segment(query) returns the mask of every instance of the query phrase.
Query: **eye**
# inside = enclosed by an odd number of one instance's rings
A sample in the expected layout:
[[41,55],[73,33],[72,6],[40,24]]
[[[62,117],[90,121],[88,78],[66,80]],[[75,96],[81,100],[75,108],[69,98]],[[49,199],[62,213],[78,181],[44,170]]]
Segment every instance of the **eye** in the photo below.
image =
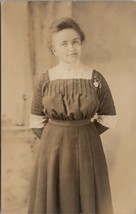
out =
[[74,39],[73,44],[78,45],[82,44],[81,43],[81,41],[79,40],[75,40]]
[[67,46],[67,42],[62,42],[61,45],[62,47],[66,47]]

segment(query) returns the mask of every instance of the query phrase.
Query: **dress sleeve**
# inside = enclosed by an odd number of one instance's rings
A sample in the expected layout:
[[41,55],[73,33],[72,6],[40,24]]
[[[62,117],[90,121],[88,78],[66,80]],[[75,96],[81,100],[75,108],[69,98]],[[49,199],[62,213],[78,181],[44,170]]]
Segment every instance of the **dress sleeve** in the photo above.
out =
[[31,107],[30,123],[30,127],[33,131],[35,135],[39,138],[41,138],[41,135],[45,125],[47,124],[48,120],[48,119],[44,111],[44,107],[42,103],[42,100],[45,89],[47,85],[48,80],[47,79],[47,75],[43,74],[42,78],[39,79],[41,80],[38,80],[35,88],[33,97]]
[[93,122],[97,129],[99,133],[100,134],[101,134],[106,131],[106,130],[110,128],[115,127],[116,123],[116,112],[114,103],[112,95],[109,87],[104,77],[99,72],[94,70],[93,74],[93,78],[92,78],[94,86],[95,86],[97,93],[99,101],[99,106]]

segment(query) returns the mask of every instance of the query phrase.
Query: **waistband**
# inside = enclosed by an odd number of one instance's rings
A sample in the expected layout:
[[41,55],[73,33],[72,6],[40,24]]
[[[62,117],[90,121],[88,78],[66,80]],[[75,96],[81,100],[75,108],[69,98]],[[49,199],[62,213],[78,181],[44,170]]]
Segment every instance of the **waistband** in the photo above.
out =
[[49,119],[48,123],[50,124],[64,126],[80,126],[87,125],[91,123],[90,119],[78,120],[59,120]]

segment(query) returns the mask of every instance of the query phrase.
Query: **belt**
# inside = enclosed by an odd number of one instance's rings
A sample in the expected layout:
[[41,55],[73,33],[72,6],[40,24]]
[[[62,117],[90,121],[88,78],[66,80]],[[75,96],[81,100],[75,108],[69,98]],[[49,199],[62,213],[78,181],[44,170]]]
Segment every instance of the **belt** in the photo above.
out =
[[49,119],[48,123],[50,124],[64,126],[80,126],[87,125],[91,123],[90,119],[78,120],[61,120]]

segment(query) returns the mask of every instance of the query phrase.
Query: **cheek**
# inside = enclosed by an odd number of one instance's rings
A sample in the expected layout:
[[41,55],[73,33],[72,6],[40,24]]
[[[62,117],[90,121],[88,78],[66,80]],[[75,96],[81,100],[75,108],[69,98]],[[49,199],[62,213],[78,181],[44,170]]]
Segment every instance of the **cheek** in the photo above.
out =
[[77,50],[79,54],[80,52],[81,54],[82,49],[82,46],[78,46]]
[[65,55],[66,51],[65,49],[57,49],[56,51],[58,56],[64,57],[63,56]]

